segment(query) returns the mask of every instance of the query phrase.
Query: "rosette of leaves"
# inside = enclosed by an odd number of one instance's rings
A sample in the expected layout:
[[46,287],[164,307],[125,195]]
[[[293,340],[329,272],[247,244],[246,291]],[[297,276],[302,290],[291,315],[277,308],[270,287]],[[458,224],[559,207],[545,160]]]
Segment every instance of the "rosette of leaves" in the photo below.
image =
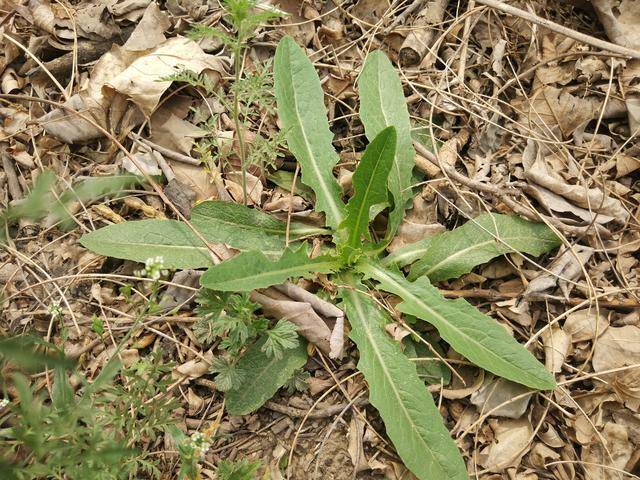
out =
[[[316,210],[325,214],[327,229],[321,231],[301,225],[291,224],[291,243],[285,248],[285,224],[252,208],[218,202],[206,202],[195,208],[192,224],[210,242],[223,242],[242,251],[235,258],[212,266],[204,245],[179,222],[157,220],[125,223],[103,229],[84,237],[83,244],[103,254],[140,261],[143,251],[166,249],[173,254],[160,253],[176,267],[208,267],[201,279],[202,286],[221,291],[246,292],[298,278],[312,278],[323,273],[335,282],[351,328],[350,336],[359,349],[359,367],[369,385],[371,404],[378,409],[389,436],[407,467],[420,479],[462,480],[468,478],[464,461],[443,422],[442,417],[417,370],[399,344],[386,333],[385,326],[392,320],[378,300],[380,290],[400,298],[396,310],[435,327],[441,339],[471,362],[492,373],[533,389],[546,390],[555,388],[554,376],[498,323],[462,299],[446,300],[430,282],[455,278],[504,253],[516,251],[538,256],[556,247],[560,240],[545,225],[528,222],[512,216],[488,214],[469,220],[464,226],[410,246],[386,258],[378,258],[399,227],[412,192],[410,186],[415,154],[411,138],[409,116],[400,79],[386,56],[379,50],[368,55],[359,78],[360,114],[369,143],[353,175],[354,195],[346,202],[332,171],[338,161],[324,107],[324,93],[312,63],[291,37],[282,38],[277,48],[274,63],[275,90],[280,123],[286,134],[288,148],[300,165],[302,183],[314,192]],[[248,370],[260,370],[261,380],[283,385],[304,360],[306,353],[290,349],[279,361],[279,366],[260,364],[254,353],[244,355]],[[316,257],[310,258],[304,239],[314,235],[332,236],[333,248]],[[376,243],[368,228],[374,217],[386,210],[388,214],[387,230],[382,241]],[[112,249],[119,236],[146,242],[144,249]],[[246,413],[242,391],[226,395],[229,410]],[[407,278],[398,267],[417,262]],[[251,408],[257,408],[259,402],[251,402]]]

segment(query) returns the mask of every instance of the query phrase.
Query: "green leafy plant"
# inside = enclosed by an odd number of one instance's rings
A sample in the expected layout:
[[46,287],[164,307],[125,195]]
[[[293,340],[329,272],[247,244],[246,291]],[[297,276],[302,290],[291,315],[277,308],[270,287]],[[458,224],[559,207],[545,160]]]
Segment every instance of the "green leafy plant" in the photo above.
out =
[[[230,25],[231,34],[220,28],[203,25],[194,25],[187,34],[196,41],[205,38],[216,38],[230,49],[233,61],[234,81],[229,90],[229,96],[220,93],[205,75],[197,75],[192,72],[179,72],[163,79],[186,83],[202,90],[208,96],[215,96],[231,115],[237,141],[242,180],[242,188],[245,206],[248,198],[247,183],[247,168],[251,165],[262,167],[274,164],[282,149],[283,135],[278,133],[262,135],[259,128],[249,143],[247,139],[247,132],[254,130],[254,122],[262,126],[261,118],[265,113],[272,114],[275,110],[275,103],[272,91],[272,75],[269,63],[255,66],[251,71],[245,71],[245,53],[248,41],[261,24],[283,16],[280,12],[260,4],[255,0],[223,0],[221,4],[225,12],[223,19]],[[217,135],[216,118],[212,117],[200,125],[211,132],[198,149],[204,162],[221,164],[229,161],[233,153],[232,149],[226,148]]]
[[[336,284],[360,357],[358,365],[369,385],[371,403],[379,410],[389,436],[407,467],[420,479],[462,480],[468,478],[464,463],[423,380],[435,372],[416,367],[409,357],[415,357],[420,350],[403,347],[386,333],[385,326],[392,321],[379,301],[381,291],[401,298],[396,308],[417,326],[423,321],[435,327],[442,339],[463,356],[485,370],[536,390],[554,389],[554,376],[498,323],[462,299],[446,300],[431,282],[456,277],[501,254],[518,251],[539,255],[559,245],[559,239],[545,225],[529,223],[512,216],[489,214],[468,221],[464,226],[436,237],[416,243],[387,258],[378,258],[398,228],[411,195],[409,184],[414,164],[408,113],[399,79],[388,59],[380,51],[368,55],[359,82],[361,115],[369,143],[353,176],[354,196],[345,204],[332,170],[338,161],[324,109],[324,93],[311,61],[293,39],[286,37],[279,44],[274,59],[275,87],[279,119],[286,134],[288,146],[300,165],[303,184],[314,192],[317,210],[325,213],[335,248],[311,258],[304,243],[294,244],[272,256],[265,251],[279,234],[266,229],[262,235],[246,234],[241,224],[220,232],[214,229],[199,230],[210,242],[222,241],[243,251],[232,259],[214,266],[203,260],[196,266],[190,253],[181,250],[174,258],[175,263],[209,268],[201,278],[201,286],[227,292],[245,292],[283,282],[288,279],[326,274]],[[230,390],[226,396],[227,410],[234,414],[248,413],[259,407],[303,365],[307,357],[302,344],[286,350],[280,358],[268,358],[264,350],[269,338],[262,336],[237,362],[246,374],[240,388]],[[111,226],[91,234],[83,243],[99,252],[139,261],[144,250],[135,247],[122,251],[108,247],[108,236],[118,237]],[[386,208],[389,212],[387,231],[383,240],[376,244],[369,232],[369,222]],[[158,232],[168,221],[152,221],[141,227],[140,222],[118,225],[119,233],[126,237],[133,231],[142,236],[145,228]],[[153,236],[155,250],[173,246],[174,237]],[[218,208],[225,208],[218,202],[208,202],[204,208],[213,216]],[[397,267],[415,262],[408,279]],[[263,215],[244,208],[246,218],[257,218]],[[253,221],[246,231],[259,230],[258,222]],[[204,247],[193,239],[191,251]],[[199,229],[205,221],[196,219],[194,226]],[[251,246],[245,241],[248,235],[255,243]]]
[[[161,395],[171,382],[170,372],[172,364],[164,362],[160,353],[152,355],[123,370],[117,359],[108,362],[91,384],[83,377],[55,346],[31,337],[17,337],[0,342],[0,365],[7,372],[5,362],[9,362],[12,368],[35,370],[53,368],[53,384],[51,394],[39,392],[27,376],[14,370],[8,379],[18,393],[17,403],[8,407],[9,428],[0,429],[0,446],[6,471],[18,479],[47,478],[96,479],[160,478],[158,458],[150,455],[144,446],[175,421],[171,415],[177,404],[173,398]],[[77,393],[72,387],[70,381],[72,375],[83,383]],[[119,373],[123,376],[123,383],[119,384],[114,380]]]

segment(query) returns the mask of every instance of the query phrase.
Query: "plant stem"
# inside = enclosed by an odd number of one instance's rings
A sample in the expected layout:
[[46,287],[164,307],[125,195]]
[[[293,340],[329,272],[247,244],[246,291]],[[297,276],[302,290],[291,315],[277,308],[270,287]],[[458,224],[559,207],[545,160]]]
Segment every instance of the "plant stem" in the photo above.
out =
[[[244,205],[246,206],[248,202],[246,162],[246,153],[244,141],[244,134],[242,125],[240,119],[240,109],[239,96],[236,89],[233,95],[233,116],[239,147],[241,167],[242,182],[243,200]],[[238,38],[234,50],[234,64],[235,82],[236,88],[241,78],[243,61],[242,54],[242,40],[238,32]]]

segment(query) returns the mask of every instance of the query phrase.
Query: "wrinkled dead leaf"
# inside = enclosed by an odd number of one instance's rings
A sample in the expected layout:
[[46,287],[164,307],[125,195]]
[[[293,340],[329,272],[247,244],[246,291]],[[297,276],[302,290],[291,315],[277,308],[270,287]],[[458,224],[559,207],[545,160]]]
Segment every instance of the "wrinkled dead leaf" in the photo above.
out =
[[475,405],[479,412],[486,414],[490,412],[490,416],[501,417],[505,417],[515,419],[520,418],[526,411],[528,405],[533,393],[527,394],[530,390],[523,386],[513,382],[500,378],[488,377],[480,389],[472,394],[470,398],[470,402]]

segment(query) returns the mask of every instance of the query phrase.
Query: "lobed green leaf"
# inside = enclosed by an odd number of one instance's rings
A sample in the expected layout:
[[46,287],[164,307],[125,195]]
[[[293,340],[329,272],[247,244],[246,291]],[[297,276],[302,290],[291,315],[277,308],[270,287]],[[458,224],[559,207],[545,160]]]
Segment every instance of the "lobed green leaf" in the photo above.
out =
[[397,134],[397,147],[394,162],[388,180],[388,186],[394,200],[394,207],[390,214],[386,239],[391,240],[403,218],[408,200],[412,197],[411,182],[412,171],[415,164],[415,153],[412,142],[410,118],[401,82],[395,69],[385,54],[380,51],[374,51],[368,55],[358,81],[358,88],[360,96],[360,114],[361,120],[364,125],[367,138],[371,141],[384,129],[390,126],[395,126]]
[[276,51],[274,63],[274,84],[279,118],[285,131],[289,149],[299,162],[301,169],[301,179],[304,184],[312,188],[316,196],[316,209],[326,214],[326,224],[337,230],[344,217],[344,205],[341,199],[341,189],[332,172],[333,167],[337,164],[339,158],[332,144],[333,136],[325,113],[324,94],[317,74],[306,54],[291,37],[284,37],[279,43]]
[[239,360],[237,366],[244,374],[244,380],[240,386],[228,392],[225,397],[227,411],[233,415],[246,415],[256,410],[274,395],[292,376],[295,370],[302,367],[307,361],[306,343],[300,340],[298,345],[294,348],[285,350],[280,358],[270,357],[262,349],[267,338],[263,338],[251,346]]
[[431,238],[422,258],[412,266],[409,278],[411,280],[425,275],[432,281],[440,281],[458,277],[469,272],[475,267],[505,253],[514,252],[522,252],[538,256],[558,246],[562,242],[546,224],[530,222],[514,216],[487,213],[470,220],[462,226]]
[[385,326],[389,321],[388,317],[364,292],[354,289],[342,289],[341,296],[352,329],[350,336],[358,346],[360,358],[358,364],[369,386],[371,403],[379,412],[385,424],[386,431],[405,465],[421,480],[468,480],[465,464],[442,420],[441,414],[417,373],[415,365],[402,353],[399,343],[391,339],[385,331]]
[[287,249],[279,260],[272,261],[261,252],[257,251],[242,252],[231,259],[209,268],[201,277],[200,282],[202,286],[219,291],[248,291],[282,283],[293,277],[311,277],[318,273],[331,273],[341,266],[335,258],[325,255],[311,259],[308,255],[305,243],[296,249]]
[[379,288],[399,296],[403,301],[396,307],[399,311],[421,318],[434,326],[445,341],[459,353],[477,365],[495,374],[534,389],[547,390],[555,388],[554,376],[525,348],[521,345],[499,324],[462,299],[450,300],[444,298],[425,276],[411,283],[400,272],[387,270],[378,264],[368,262],[359,265],[359,271],[380,283]]
[[392,126],[381,131],[367,147],[353,175],[352,179],[354,194],[348,203],[346,209],[347,216],[341,226],[347,230],[346,246],[356,249],[361,245],[361,239],[367,232],[369,222],[380,206],[385,204],[388,200],[387,180],[393,162],[396,149],[396,129]]

